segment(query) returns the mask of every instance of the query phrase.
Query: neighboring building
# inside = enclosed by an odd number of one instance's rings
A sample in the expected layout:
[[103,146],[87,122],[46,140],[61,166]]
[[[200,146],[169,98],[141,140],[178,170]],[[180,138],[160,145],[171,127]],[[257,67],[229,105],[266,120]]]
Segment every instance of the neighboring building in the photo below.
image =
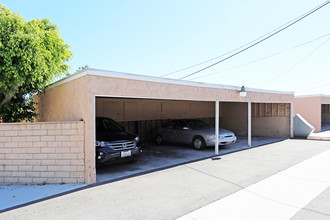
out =
[[330,96],[322,95],[310,95],[306,96],[296,96],[294,99],[294,114],[299,114],[308,122],[315,127],[315,132],[321,131],[323,127],[329,124],[330,124]]

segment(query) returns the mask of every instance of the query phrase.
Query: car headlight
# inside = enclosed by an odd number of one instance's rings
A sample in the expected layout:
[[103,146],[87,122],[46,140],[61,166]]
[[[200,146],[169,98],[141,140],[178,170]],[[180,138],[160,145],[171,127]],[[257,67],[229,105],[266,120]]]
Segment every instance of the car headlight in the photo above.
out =
[[134,139],[135,143],[137,143],[141,140],[140,139],[138,136]]
[[95,144],[95,146],[100,147],[111,147],[111,144],[108,142],[100,141],[96,141]]

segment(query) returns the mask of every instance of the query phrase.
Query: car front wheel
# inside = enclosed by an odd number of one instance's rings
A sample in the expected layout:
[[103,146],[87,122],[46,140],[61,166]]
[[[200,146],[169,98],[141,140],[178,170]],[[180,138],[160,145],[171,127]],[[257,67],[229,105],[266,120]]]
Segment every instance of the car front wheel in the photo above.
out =
[[193,147],[198,150],[200,150],[204,148],[205,148],[206,145],[204,139],[201,137],[195,137],[193,140]]

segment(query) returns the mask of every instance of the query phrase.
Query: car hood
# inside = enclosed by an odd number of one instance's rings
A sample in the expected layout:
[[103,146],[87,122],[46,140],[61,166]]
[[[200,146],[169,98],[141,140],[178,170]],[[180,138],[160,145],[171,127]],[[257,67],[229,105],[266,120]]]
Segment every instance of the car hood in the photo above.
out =
[[[209,128],[205,128],[199,129],[199,130],[204,132],[208,134],[215,134],[215,128],[211,128],[211,127]],[[220,128],[219,131],[219,135],[235,134],[233,132],[222,128]]]
[[133,141],[133,140],[138,136],[127,132],[122,131],[124,132],[101,132],[96,134],[96,140],[99,141],[107,141],[111,142],[112,141],[129,140]]

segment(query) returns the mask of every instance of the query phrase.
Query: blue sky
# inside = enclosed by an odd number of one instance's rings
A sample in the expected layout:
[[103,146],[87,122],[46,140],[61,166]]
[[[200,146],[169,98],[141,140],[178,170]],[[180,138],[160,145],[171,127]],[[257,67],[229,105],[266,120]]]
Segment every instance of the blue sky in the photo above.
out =
[[[323,3],[326,0],[284,0],[272,1],[250,0],[223,1],[215,0],[162,0],[154,1],[138,0],[107,1],[96,0],[92,1],[78,0],[65,1],[61,0],[54,1],[44,0],[1,0],[0,2],[13,11],[18,12],[27,20],[35,18],[48,18],[59,26],[64,40],[71,45],[74,57],[69,64],[72,68],[69,73],[73,73],[81,66],[87,65],[92,68],[155,76],[160,76],[219,56],[250,42],[290,21]],[[295,91],[295,95],[316,94],[330,94],[330,34],[330,3],[328,5],[293,26],[258,45],[238,55],[207,70],[185,79],[203,82],[267,89],[289,91]],[[180,72],[166,76],[176,79],[196,71],[221,59],[216,59],[211,62]],[[313,41],[302,46],[296,47],[309,41]]]

